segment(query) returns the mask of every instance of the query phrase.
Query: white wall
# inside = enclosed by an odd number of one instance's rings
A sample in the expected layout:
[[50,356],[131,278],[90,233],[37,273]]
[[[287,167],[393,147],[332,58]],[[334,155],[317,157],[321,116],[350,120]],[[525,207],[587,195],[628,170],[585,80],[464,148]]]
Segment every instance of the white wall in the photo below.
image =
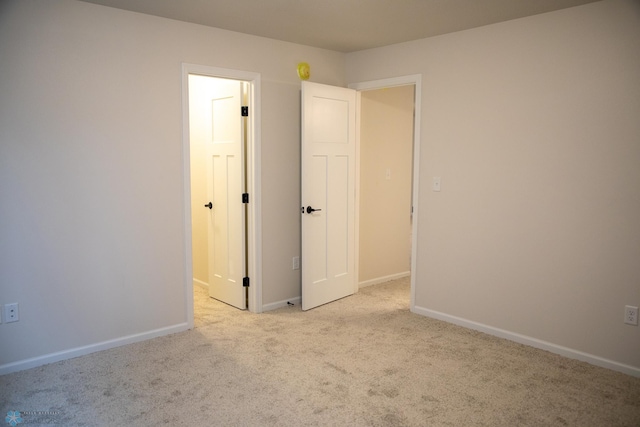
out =
[[[544,346],[550,344],[554,351],[563,351],[632,373],[640,374],[640,328],[623,324],[623,306],[640,304],[640,75],[640,2],[628,0],[610,0],[452,34],[347,55],[347,82],[357,82],[418,73],[423,74],[422,94],[419,225],[416,288],[416,311]],[[442,176],[442,192],[431,192],[431,177]]]
[[414,85],[365,91],[361,92],[360,127],[360,181],[359,190],[360,196],[359,231],[359,278],[360,286],[378,283],[386,278],[392,278],[408,274],[410,267],[411,245],[411,196],[413,135]]
[[[299,85],[294,66],[302,60],[312,64],[312,81],[334,85],[422,73],[421,168],[416,305],[424,313],[489,327],[547,342],[640,371],[640,328],[621,324],[624,304],[640,305],[640,191],[640,84],[640,5],[634,0],[612,0],[434,38],[350,54],[342,54],[67,0],[3,0],[0,7],[0,304],[20,302],[20,322],[0,325],[0,372],[111,344],[186,327],[183,199],[181,81],[181,62],[259,72],[262,76],[263,304],[299,296],[299,271],[291,270],[291,257],[299,254]],[[429,191],[433,175],[443,176],[441,194]]]
[[181,66],[183,62],[261,73],[262,126],[263,274],[263,304],[300,296],[299,272],[290,270],[291,257],[299,254],[299,103],[299,86],[295,65],[302,60],[312,64],[312,81],[344,86],[344,58],[343,54],[68,0],[7,0],[0,4],[0,304],[19,302],[20,322],[0,325],[0,373],[122,342],[123,337],[138,339],[187,327],[185,270],[182,139]]

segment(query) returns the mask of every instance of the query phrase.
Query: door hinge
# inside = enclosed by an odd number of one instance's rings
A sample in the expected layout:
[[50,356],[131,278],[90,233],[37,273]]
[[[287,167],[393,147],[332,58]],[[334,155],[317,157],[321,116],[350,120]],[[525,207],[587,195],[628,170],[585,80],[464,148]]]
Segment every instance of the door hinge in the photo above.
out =
[[241,106],[241,116],[244,117],[248,117],[249,115],[249,107],[247,106]]
[[246,204],[249,203],[249,194],[247,193],[243,193],[242,196],[242,203]]
[[243,280],[243,287],[249,287],[250,285],[250,278],[248,277],[244,277]]

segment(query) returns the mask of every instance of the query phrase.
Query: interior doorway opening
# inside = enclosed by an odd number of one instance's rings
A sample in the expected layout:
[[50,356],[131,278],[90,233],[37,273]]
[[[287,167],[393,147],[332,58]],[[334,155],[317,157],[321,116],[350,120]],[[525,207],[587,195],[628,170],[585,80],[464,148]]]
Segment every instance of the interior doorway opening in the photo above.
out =
[[[420,155],[421,79],[421,74],[350,84],[349,87],[358,91],[358,137],[357,188],[356,215],[358,287],[371,285],[410,276],[410,311],[415,310],[415,283],[419,204],[418,194]],[[394,243],[397,249],[395,260],[384,265],[387,270],[380,269],[376,263],[390,252],[384,236],[394,235],[394,222],[390,222],[392,217],[396,217],[401,229],[395,234]],[[369,102],[388,104],[375,109],[375,114],[368,119],[378,127],[367,130],[366,116]],[[367,131],[377,136],[379,148],[370,152],[364,146]],[[403,153],[396,157],[393,153],[395,137],[393,132],[401,132]],[[384,231],[375,233],[376,242],[371,242],[363,234],[377,227]],[[399,198],[394,194],[389,195],[384,201],[377,198],[381,190],[398,191]],[[397,209],[387,217],[387,203],[393,203]],[[363,263],[373,264],[373,268],[366,269]],[[395,129],[389,134],[385,132],[387,127]],[[409,193],[409,205],[405,204]],[[373,161],[366,159],[373,156]],[[387,158],[391,152],[393,157]],[[406,234],[407,226],[410,232]],[[408,264],[409,270],[404,270]]]
[[[254,312],[262,312],[261,292],[260,191],[260,161],[259,116],[260,74],[189,64],[183,64],[183,148],[185,240],[185,289],[189,324],[193,328],[193,287],[200,286],[209,289],[209,294],[228,304]],[[199,89],[190,91],[197,80],[203,84]]]
[[359,221],[359,288],[409,276],[411,267],[411,245],[413,148],[414,106],[415,85],[405,85],[388,88],[360,91],[360,148]]
[[248,84],[238,80],[190,74],[188,79],[189,89],[189,123],[190,143],[193,273],[194,283],[206,288],[211,297],[242,310],[247,308],[248,295],[243,278],[248,277],[247,264],[246,208],[243,197],[247,193],[246,178],[246,155],[247,141],[246,122],[248,118]]

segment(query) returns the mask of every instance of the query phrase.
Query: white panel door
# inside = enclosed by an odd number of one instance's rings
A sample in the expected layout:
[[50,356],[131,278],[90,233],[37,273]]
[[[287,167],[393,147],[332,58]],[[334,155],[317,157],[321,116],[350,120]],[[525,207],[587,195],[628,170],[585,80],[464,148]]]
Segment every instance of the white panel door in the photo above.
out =
[[302,146],[301,150],[302,202],[302,309],[307,310],[352,294],[355,290],[355,126],[356,92],[351,89],[329,86],[304,81],[302,85]]
[[211,124],[211,140],[207,152],[208,190],[211,204],[209,223],[209,293],[211,297],[241,309],[246,309],[246,292],[243,286],[245,241],[245,212],[242,196],[244,189],[244,159],[243,128],[241,115],[242,97],[241,82],[216,78],[216,84],[209,101]]

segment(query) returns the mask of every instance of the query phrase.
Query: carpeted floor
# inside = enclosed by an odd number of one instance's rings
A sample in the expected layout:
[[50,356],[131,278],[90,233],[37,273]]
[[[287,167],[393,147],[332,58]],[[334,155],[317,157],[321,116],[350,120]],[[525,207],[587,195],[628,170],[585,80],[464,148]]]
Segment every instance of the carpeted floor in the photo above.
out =
[[0,377],[0,407],[2,418],[9,411],[20,411],[24,425],[89,426],[147,426],[170,425],[201,426],[640,426],[640,379],[410,313],[408,309],[409,281],[404,279],[362,289],[358,294],[304,313],[297,305],[258,315],[239,311],[209,298],[202,289],[196,288],[196,329]]

